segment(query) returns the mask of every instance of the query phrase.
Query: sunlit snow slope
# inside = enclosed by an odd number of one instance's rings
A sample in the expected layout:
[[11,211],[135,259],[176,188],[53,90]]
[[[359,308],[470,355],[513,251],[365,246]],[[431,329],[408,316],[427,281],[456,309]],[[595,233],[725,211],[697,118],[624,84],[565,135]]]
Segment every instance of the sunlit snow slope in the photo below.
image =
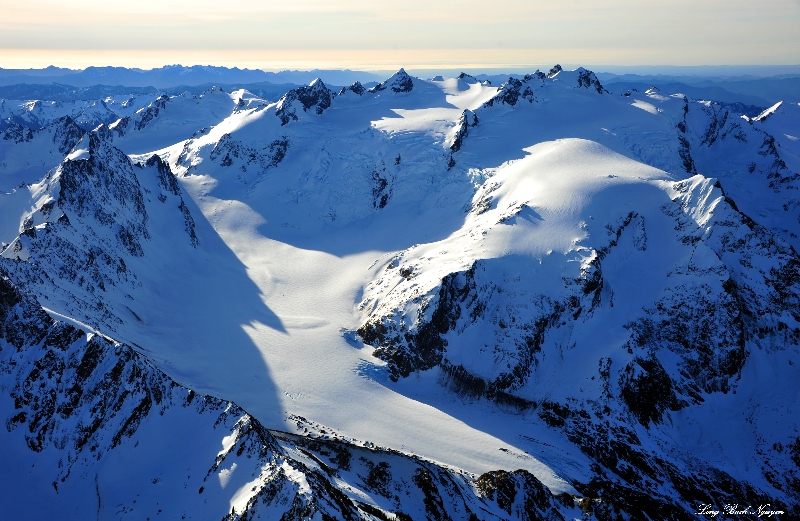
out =
[[44,166],[59,149],[35,133],[0,140],[9,167],[1,173],[2,268],[45,307],[133,347],[181,386],[236,403],[270,430],[334,435],[366,447],[376,444],[477,474],[497,469],[529,471],[552,491],[615,499],[620,509],[665,519],[685,516],[699,501],[767,501],[797,509],[800,472],[789,455],[800,452],[797,404],[800,331],[800,239],[796,110],[774,110],[750,121],[714,104],[656,92],[610,93],[588,70],[564,71],[558,67],[495,87],[468,76],[424,81],[400,71],[371,90],[356,84],[334,93],[318,80],[270,105],[244,91],[158,98],[147,107],[84,135],[44,177],[33,176],[25,147],[40,146]]

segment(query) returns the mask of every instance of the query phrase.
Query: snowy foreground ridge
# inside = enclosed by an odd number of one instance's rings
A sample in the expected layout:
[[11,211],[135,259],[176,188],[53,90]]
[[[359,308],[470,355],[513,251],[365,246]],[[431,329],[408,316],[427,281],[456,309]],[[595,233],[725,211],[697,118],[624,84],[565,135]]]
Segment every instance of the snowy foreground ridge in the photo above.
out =
[[111,97],[92,102],[0,101],[0,277],[0,506],[7,519],[445,520],[708,519],[800,519],[800,104],[786,100],[751,120],[720,104],[657,91],[609,92],[591,71],[555,68],[494,86],[467,76],[421,80],[400,71],[373,88],[354,85],[334,91],[317,79],[271,103],[243,90],[210,89],[201,95]]

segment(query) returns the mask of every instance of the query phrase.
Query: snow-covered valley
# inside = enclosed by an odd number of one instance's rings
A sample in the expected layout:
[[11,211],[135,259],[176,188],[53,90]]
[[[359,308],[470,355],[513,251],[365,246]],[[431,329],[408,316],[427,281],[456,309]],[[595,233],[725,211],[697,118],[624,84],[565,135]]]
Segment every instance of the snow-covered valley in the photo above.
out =
[[750,120],[720,105],[657,91],[609,93],[591,71],[555,68],[494,86],[471,77],[419,79],[400,71],[370,90],[357,83],[335,92],[318,80],[290,91],[275,104],[241,90],[130,101],[129,113],[85,131],[76,115],[88,109],[38,114],[40,129],[14,124],[0,134],[0,290],[0,414],[0,449],[8,463],[2,501],[10,515],[43,518],[75,510],[74,517],[228,519],[690,519],[700,504],[769,504],[800,515],[800,349],[800,151],[800,104],[787,101]]

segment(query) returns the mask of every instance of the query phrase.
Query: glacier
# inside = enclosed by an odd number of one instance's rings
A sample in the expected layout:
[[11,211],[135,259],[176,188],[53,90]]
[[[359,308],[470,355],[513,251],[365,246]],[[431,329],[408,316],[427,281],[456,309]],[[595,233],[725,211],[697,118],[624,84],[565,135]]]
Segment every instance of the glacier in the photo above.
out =
[[377,85],[331,88],[318,79],[271,102],[242,89],[211,88],[201,94],[120,96],[84,103],[3,101],[10,123],[0,134],[0,395],[4,512],[17,517],[244,519],[693,519],[701,505],[770,504],[795,517],[800,509],[800,447],[797,400],[800,389],[800,239],[800,104],[783,101],[751,119],[722,104],[657,90],[612,92],[590,70],[555,67],[496,85],[470,77],[419,79],[401,70]]

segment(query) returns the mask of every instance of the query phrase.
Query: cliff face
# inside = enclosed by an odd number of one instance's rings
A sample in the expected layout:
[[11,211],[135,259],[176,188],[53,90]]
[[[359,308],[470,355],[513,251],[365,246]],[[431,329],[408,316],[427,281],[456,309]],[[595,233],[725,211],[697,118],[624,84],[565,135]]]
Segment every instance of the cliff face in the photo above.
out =
[[[105,518],[117,516],[143,518],[159,515],[199,519],[247,519],[258,517],[345,519],[463,519],[471,518],[491,519],[563,519],[562,514],[578,511],[574,499],[554,498],[536,478],[524,471],[491,473],[478,478],[387,449],[349,444],[326,436],[311,438],[269,431],[235,404],[193,392],[170,379],[133,348],[51,317],[3,274],[0,278],[0,387],[5,392],[0,406],[5,428],[0,432],[7,475],[18,476],[13,480],[4,480],[4,512],[10,516],[56,516],[64,514]],[[47,478],[48,488],[40,487]]]
[[788,140],[780,106],[760,120],[735,117],[729,107],[656,91],[610,93],[589,70],[555,67],[495,87],[467,76],[421,80],[401,71],[369,90],[357,83],[336,94],[318,80],[269,104],[242,90],[156,98],[126,116],[86,133],[69,117],[41,130],[7,127],[1,140],[3,190],[0,194],[0,451],[9,468],[0,497],[10,516],[49,518],[68,512],[78,517],[349,519],[689,519],[701,504],[773,504],[796,516],[800,495],[797,394],[800,345],[800,265],[795,187],[800,165]]
[[[786,505],[797,502],[796,469],[786,461],[782,447],[796,444],[793,427],[773,428],[757,421],[745,427],[748,438],[758,440],[760,476],[735,474],[723,466],[697,462],[698,452],[677,432],[704,424],[707,416],[732,413],[756,397],[761,375],[744,370],[755,365],[777,366],[800,347],[800,280],[796,274],[800,258],[791,246],[738,210],[719,182],[698,176],[679,182],[648,183],[643,175],[617,183],[613,179],[587,199],[562,206],[547,195],[533,193],[522,172],[535,172],[541,187],[568,183],[575,194],[593,182],[580,168],[570,172],[547,162],[556,172],[544,175],[544,160],[568,148],[567,165],[582,164],[589,155],[595,171],[624,172],[626,167],[582,144],[533,147],[531,156],[495,174],[492,188],[476,193],[465,227],[481,232],[476,234],[456,233],[438,247],[461,254],[430,256],[426,246],[414,246],[388,261],[379,280],[369,285],[360,306],[366,317],[357,334],[387,364],[386,373],[393,382],[433,369],[454,393],[528,414],[565,437],[596,463],[592,480],[579,490],[588,495],[615,496],[628,508],[644,508],[650,517],[692,515],[686,506],[699,498],[714,503],[740,496],[755,504],[780,496]],[[581,236],[566,254],[554,253],[559,240],[552,233],[569,225]],[[511,251],[499,257],[472,252],[486,252],[500,233]],[[516,252],[513,246],[550,252],[535,263]],[[727,453],[737,444],[722,432],[714,436]],[[765,421],[772,413],[750,411]],[[793,368],[779,378],[790,379]]]

